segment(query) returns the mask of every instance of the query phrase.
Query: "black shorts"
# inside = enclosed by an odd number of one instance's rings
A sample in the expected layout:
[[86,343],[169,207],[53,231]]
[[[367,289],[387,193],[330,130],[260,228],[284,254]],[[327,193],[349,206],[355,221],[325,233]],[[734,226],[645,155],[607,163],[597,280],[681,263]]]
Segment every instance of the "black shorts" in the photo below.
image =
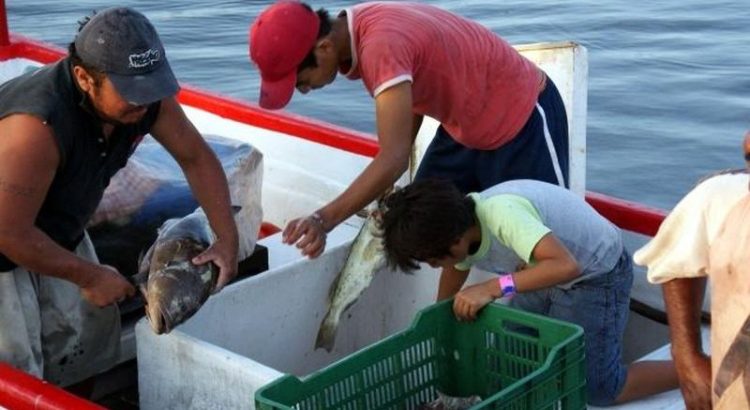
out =
[[539,95],[537,103],[525,125],[511,141],[493,150],[472,149],[458,143],[440,125],[420,164],[415,179],[437,178],[451,180],[463,193],[478,192],[504,181],[519,179],[533,179],[569,187],[568,124],[564,104],[554,83],[548,77],[545,89]]

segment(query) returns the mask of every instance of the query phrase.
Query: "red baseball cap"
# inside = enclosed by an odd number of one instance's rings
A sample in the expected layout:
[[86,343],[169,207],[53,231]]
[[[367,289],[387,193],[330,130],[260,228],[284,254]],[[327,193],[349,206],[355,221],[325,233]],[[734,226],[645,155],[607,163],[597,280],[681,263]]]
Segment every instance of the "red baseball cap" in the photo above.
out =
[[261,86],[259,102],[260,106],[267,109],[280,109],[287,105],[293,94],[295,88],[298,67],[316,44],[320,22],[317,14],[301,2],[292,0],[282,0],[269,7],[258,16],[250,27],[249,36],[249,48],[250,58],[259,69],[261,77]]

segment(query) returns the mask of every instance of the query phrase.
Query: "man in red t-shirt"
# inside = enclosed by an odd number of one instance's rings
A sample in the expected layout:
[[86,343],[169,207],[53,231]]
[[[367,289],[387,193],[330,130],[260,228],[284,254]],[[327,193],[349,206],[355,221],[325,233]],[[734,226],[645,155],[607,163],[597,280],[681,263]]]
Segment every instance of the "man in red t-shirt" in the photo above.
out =
[[486,27],[431,5],[417,3],[383,2],[364,3],[348,8],[332,19],[324,8],[314,12],[307,4],[285,0],[274,4],[261,13],[250,28],[250,55],[262,77],[260,106],[278,110],[289,102],[296,87],[303,94],[331,83],[339,72],[353,80],[361,79],[375,101],[379,152],[371,163],[340,196],[309,216],[290,221],[283,233],[285,243],[296,243],[305,255],[316,257],[324,250],[326,232],[377,198],[407,170],[414,140],[425,115],[437,119],[441,124],[419,167],[416,178],[436,177],[450,180],[464,193],[481,190],[507,180],[528,178],[568,186],[568,129],[565,108],[556,87],[544,72]]

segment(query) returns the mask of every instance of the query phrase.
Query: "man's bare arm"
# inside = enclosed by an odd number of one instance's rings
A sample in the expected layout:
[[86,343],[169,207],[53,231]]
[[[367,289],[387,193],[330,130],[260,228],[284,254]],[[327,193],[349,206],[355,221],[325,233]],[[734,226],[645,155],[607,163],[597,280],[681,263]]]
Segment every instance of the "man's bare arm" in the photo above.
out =
[[94,291],[86,297],[90,302],[100,305],[112,303],[126,294],[132,294],[134,289],[113,270],[88,261],[63,248],[35,226],[35,221],[60,162],[60,155],[51,130],[38,118],[28,115],[17,114],[7,117],[0,122],[0,166],[0,251],[14,262],[32,271],[70,281],[85,289],[90,288]]
[[700,325],[701,315],[706,284],[706,278],[683,278],[672,280],[663,284],[662,288],[669,324],[672,354],[680,383],[681,390],[687,406],[691,409],[711,409],[711,375],[710,360],[703,352]]
[[317,218],[307,217],[294,219],[288,223],[283,232],[283,242],[289,244],[296,244],[303,254],[312,258],[319,256],[325,248],[325,233],[382,195],[408,168],[414,137],[414,123],[415,117],[412,111],[411,83],[405,82],[387,89],[376,97],[376,108],[378,135],[380,150],[373,160],[342,194],[316,212]]
[[413,142],[413,122],[415,118],[412,111],[411,83],[405,82],[394,86],[384,91],[376,97],[376,111],[378,142],[380,149],[375,158],[342,194],[320,210],[324,220],[329,226],[335,226],[361,209],[388,189],[407,170]]
[[217,291],[237,274],[238,232],[231,209],[230,197],[226,176],[217,157],[185,114],[175,98],[171,97],[162,101],[159,116],[152,130],[152,134],[170,153],[180,165],[198,202],[206,213],[217,239],[207,258],[201,261],[213,260],[220,268],[220,277],[216,287]]

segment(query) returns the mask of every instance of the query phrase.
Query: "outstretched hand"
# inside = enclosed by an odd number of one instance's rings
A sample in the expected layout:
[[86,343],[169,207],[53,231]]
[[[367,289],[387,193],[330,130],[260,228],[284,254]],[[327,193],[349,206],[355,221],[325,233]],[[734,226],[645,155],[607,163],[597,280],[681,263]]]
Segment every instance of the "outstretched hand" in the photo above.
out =
[[236,243],[232,243],[218,239],[210,247],[200,254],[193,258],[192,262],[196,265],[201,265],[212,261],[219,269],[219,276],[212,292],[217,293],[228,283],[237,276],[238,270],[238,247]]
[[312,259],[318,257],[325,249],[327,234],[320,220],[312,215],[302,218],[298,218],[289,222],[283,231],[282,238],[283,243],[291,245],[296,243],[296,247],[300,249],[302,254]]

